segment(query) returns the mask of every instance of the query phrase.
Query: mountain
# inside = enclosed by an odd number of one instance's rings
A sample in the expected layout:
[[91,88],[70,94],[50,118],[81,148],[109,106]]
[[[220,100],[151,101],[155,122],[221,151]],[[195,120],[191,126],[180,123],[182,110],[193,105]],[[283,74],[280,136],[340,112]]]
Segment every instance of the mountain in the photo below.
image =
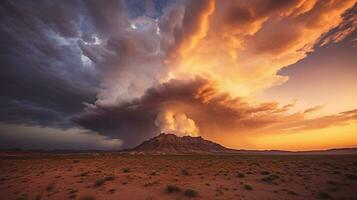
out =
[[239,150],[227,148],[221,145],[205,139],[201,137],[196,137],[186,136],[180,137],[173,134],[169,134],[161,133],[161,134],[146,141],[145,141],[133,149],[116,151],[110,150],[106,151],[102,150],[74,150],[66,149],[58,150],[24,149],[0,149],[0,156],[25,156],[35,154],[60,154],[81,154],[104,153],[145,154],[213,154],[258,155],[357,155],[357,148],[344,148],[323,150],[303,151],[294,151],[272,150],[251,150],[239,149]]
[[134,153],[162,154],[216,154],[229,153],[233,153],[236,151],[231,149],[222,146],[222,145],[206,140],[201,137],[195,137],[187,136],[179,137],[173,134],[169,134],[161,133],[161,134],[144,142],[133,149],[129,150],[129,152]]
[[357,148],[352,148],[330,149],[326,150],[304,151],[292,151],[270,150],[240,150],[230,149],[225,147],[221,145],[205,139],[201,137],[197,137],[185,136],[181,137],[171,134],[162,133],[157,136],[145,141],[139,145],[132,149],[121,151],[124,152],[134,154],[245,154],[268,155],[336,155],[357,154]]

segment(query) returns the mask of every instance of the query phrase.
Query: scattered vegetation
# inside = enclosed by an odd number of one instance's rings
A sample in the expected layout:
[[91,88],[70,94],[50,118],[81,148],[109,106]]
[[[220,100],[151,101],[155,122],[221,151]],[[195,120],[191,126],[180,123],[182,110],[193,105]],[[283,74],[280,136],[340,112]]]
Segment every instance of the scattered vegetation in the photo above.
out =
[[168,193],[180,192],[181,190],[178,186],[172,185],[167,185],[165,191]]
[[320,192],[319,193],[319,198],[324,199],[329,199],[332,197],[327,193],[322,191]]
[[278,179],[280,177],[277,175],[270,175],[261,179],[262,181],[270,183]]
[[97,187],[98,187],[104,184],[105,180],[103,179],[99,179],[95,181],[94,186]]
[[48,192],[53,192],[54,190],[54,184],[53,183],[49,183],[51,184],[47,185],[46,190]]
[[190,176],[191,175],[187,169],[183,169],[182,168],[181,173],[186,176]]
[[348,174],[345,176],[349,179],[353,180],[357,180],[357,175],[355,174]]
[[68,198],[73,199],[78,195],[75,194],[79,191],[76,189],[71,189],[68,193]]
[[245,184],[244,187],[246,190],[252,190],[253,189],[252,186],[251,186],[247,184]]
[[293,195],[299,195],[297,193],[293,191],[289,191],[288,194]]
[[241,172],[237,172],[237,173],[236,177],[243,178],[246,176],[242,173]]
[[197,197],[198,196],[198,192],[192,189],[187,189],[186,191],[185,189],[184,195],[188,197]]
[[327,181],[328,184],[333,185],[338,185],[338,182],[332,181]]
[[128,168],[123,168],[122,171],[124,173],[129,173],[130,171],[130,169]]
[[90,173],[88,171],[80,173],[80,176],[84,177],[82,176],[86,176]]
[[261,171],[260,174],[263,175],[267,175],[271,173],[267,171],[266,171]]

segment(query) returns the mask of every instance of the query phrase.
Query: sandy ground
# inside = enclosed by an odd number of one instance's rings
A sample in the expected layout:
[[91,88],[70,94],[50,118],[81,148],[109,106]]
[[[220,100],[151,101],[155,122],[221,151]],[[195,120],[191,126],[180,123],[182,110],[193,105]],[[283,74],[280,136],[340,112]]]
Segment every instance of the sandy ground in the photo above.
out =
[[89,155],[56,155],[0,156],[0,199],[8,200],[15,199],[80,199],[84,200],[103,199],[131,199],[135,200],[176,199],[303,199],[357,199],[357,156],[255,156],[251,155],[221,156],[156,156],[134,155],[104,154],[93,154]]

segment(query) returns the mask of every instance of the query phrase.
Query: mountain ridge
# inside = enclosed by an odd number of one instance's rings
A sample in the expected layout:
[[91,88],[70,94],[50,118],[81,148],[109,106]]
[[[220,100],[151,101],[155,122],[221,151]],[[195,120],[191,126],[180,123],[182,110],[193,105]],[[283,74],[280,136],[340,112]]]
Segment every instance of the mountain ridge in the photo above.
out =
[[233,149],[225,147],[217,143],[207,140],[200,136],[196,137],[186,136],[179,137],[174,134],[166,133],[162,133],[158,135],[143,142],[137,146],[131,149],[125,150],[122,152],[127,152],[133,154],[249,154],[272,155],[326,155],[353,154],[357,154],[357,148],[338,148],[323,150],[297,151],[273,150],[255,150]]
[[139,145],[128,151],[135,153],[139,153],[162,154],[191,154],[191,153],[195,154],[199,153],[204,154],[229,153],[233,153],[235,150],[227,148],[219,144],[205,139],[200,136],[198,137],[185,136],[179,137],[174,134],[166,133],[162,133],[157,136],[143,142]]

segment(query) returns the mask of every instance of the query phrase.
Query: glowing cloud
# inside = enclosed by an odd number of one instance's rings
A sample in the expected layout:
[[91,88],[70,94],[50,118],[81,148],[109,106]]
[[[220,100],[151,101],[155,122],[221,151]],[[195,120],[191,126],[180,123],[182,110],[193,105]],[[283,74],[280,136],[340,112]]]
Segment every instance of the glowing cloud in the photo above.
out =
[[184,113],[166,110],[164,111],[159,113],[155,121],[155,125],[159,127],[161,132],[166,133],[173,133],[179,136],[198,136],[199,129],[196,125],[194,121],[186,116]]
[[[296,0],[278,1],[274,0],[230,1],[180,1],[170,5],[163,10],[163,15],[156,19],[138,17],[118,34],[109,39],[103,51],[120,56],[121,62],[115,62],[112,69],[105,71],[104,88],[100,91],[95,105],[88,105],[86,112],[75,119],[77,123],[100,132],[107,132],[111,135],[116,135],[129,146],[138,143],[135,139],[138,133],[145,139],[160,132],[172,132],[179,135],[199,135],[225,143],[231,138],[277,133],[295,132],[347,124],[355,121],[351,116],[343,113],[312,118],[310,114],[320,110],[321,106],[306,107],[301,111],[292,111],[293,103],[281,106],[278,102],[260,102],[255,95],[267,88],[283,84],[290,77],[278,75],[279,70],[293,64],[307,56],[329,31],[337,30],[333,39],[325,39],[323,43],[335,42],[351,32],[343,14],[355,5],[355,0],[338,1]],[[132,27],[133,22],[140,22],[146,26]],[[98,62],[103,66],[106,62]]]

